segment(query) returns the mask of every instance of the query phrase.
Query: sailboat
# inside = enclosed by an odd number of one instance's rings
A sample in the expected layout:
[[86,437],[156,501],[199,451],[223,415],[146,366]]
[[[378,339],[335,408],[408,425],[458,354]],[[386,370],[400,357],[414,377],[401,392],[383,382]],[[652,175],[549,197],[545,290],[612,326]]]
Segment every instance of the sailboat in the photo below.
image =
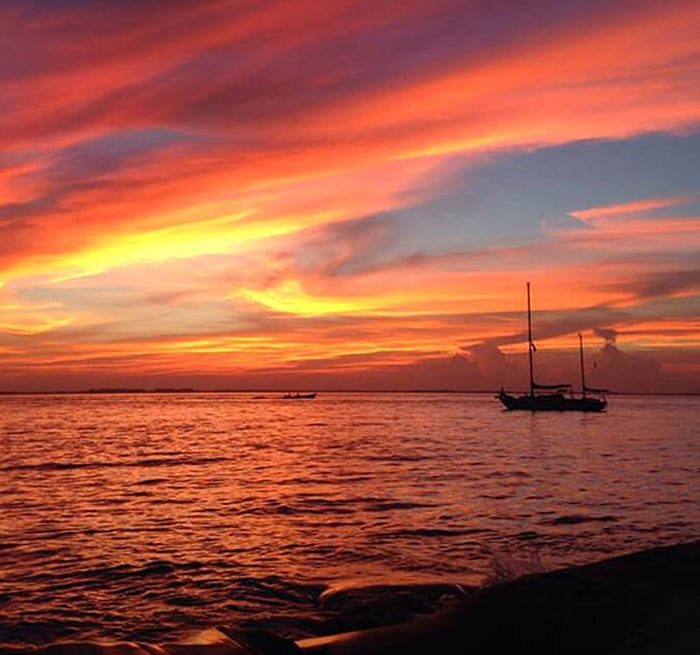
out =
[[586,387],[585,380],[583,349],[583,337],[579,332],[579,353],[581,376],[581,397],[565,396],[565,391],[570,390],[571,385],[567,383],[546,385],[536,383],[534,377],[534,366],[533,355],[536,349],[532,336],[531,313],[530,282],[527,287],[529,378],[530,386],[529,394],[514,396],[505,392],[502,387],[496,398],[509,410],[552,411],[569,411],[600,412],[605,410],[607,406],[607,401],[604,397],[600,398],[587,395],[587,392],[603,392],[599,390]]

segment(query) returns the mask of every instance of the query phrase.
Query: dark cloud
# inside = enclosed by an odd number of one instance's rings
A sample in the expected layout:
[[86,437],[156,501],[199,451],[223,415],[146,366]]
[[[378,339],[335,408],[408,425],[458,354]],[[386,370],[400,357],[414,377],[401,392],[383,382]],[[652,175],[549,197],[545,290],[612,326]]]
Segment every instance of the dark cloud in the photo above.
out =
[[664,381],[660,362],[649,356],[624,352],[608,341],[593,359],[593,367],[588,377],[588,384],[595,387],[600,387],[620,392],[653,392],[668,386]]
[[56,151],[50,158],[42,173],[42,178],[56,183],[71,184],[78,180],[83,181],[87,178],[104,176],[120,172],[137,162],[154,155],[177,144],[192,142],[194,138],[180,132],[158,128],[156,129],[122,130],[118,133],[106,134],[86,139]]
[[493,389],[502,386],[506,377],[507,370],[511,364],[508,357],[502,353],[498,346],[492,344],[482,343],[471,347],[468,352],[469,358],[478,368],[480,372],[482,380],[486,383],[488,387]]
[[693,269],[664,271],[645,276],[635,282],[634,291],[639,298],[652,298],[666,296],[679,292],[692,290],[696,290],[700,288],[700,268],[691,268]]
[[602,338],[610,345],[614,346],[617,338],[617,331],[610,328],[596,327],[594,329],[594,333]]
[[56,208],[57,202],[55,195],[37,197],[27,201],[0,204],[0,225],[4,231],[10,222],[14,222],[20,219],[32,218],[52,211]]
[[397,220],[390,214],[383,213],[333,224],[319,228],[308,230],[305,238],[290,254],[299,270],[327,276],[346,275],[353,275],[373,267],[386,258],[386,252],[389,245],[396,237],[398,233]]
[[[630,320],[635,320],[628,311],[606,306],[594,306],[578,310],[538,311],[533,318],[533,338],[535,342],[576,333],[582,331],[591,330],[600,335],[615,332],[603,326],[612,323],[623,323]],[[486,340],[477,346],[463,346],[463,350],[470,352],[477,348],[483,347],[487,348],[527,342],[527,330],[525,327],[522,331],[490,338]],[[499,316],[501,320],[506,319],[521,318],[524,324],[526,320],[524,312],[509,312],[491,316],[493,321]]]
[[[253,379],[271,379],[273,371],[278,379],[272,388],[285,388],[278,386],[280,377],[294,380],[298,375],[307,376],[310,383],[327,389],[348,390],[355,389],[408,391],[475,390],[484,389],[485,380],[478,366],[462,355],[447,356],[426,354],[416,357],[402,351],[386,352],[362,354],[306,361],[292,368],[282,368],[264,371],[249,371]],[[402,359],[402,363],[386,364],[387,356]]]

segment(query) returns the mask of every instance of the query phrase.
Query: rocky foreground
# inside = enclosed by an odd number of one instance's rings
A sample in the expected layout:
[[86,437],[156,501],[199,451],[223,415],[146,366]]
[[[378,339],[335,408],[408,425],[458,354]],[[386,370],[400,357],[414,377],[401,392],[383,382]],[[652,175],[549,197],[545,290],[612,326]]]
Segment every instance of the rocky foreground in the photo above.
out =
[[583,566],[529,576],[482,590],[472,597],[458,601],[442,612],[404,624],[331,636],[291,641],[261,631],[238,631],[225,628],[212,629],[201,633],[187,643],[157,645],[136,643],[60,643],[37,648],[0,650],[0,655],[14,654],[59,655],[282,655],[289,654],[316,655],[425,654],[448,655],[501,652],[522,654],[587,653],[625,655],[679,655],[700,653],[700,540],[670,547],[656,548]]

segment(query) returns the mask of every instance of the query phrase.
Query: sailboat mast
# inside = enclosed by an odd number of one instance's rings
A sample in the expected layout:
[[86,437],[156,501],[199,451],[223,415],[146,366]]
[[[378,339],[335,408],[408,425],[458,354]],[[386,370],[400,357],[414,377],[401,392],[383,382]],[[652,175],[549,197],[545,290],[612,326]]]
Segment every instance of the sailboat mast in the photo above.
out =
[[578,335],[579,339],[580,370],[581,376],[582,397],[585,398],[586,396],[585,373],[584,371],[583,342],[582,335],[579,331]]
[[527,304],[528,326],[528,344],[529,366],[530,396],[534,398],[534,386],[533,363],[533,355],[534,345],[532,341],[531,314],[530,282],[527,282]]

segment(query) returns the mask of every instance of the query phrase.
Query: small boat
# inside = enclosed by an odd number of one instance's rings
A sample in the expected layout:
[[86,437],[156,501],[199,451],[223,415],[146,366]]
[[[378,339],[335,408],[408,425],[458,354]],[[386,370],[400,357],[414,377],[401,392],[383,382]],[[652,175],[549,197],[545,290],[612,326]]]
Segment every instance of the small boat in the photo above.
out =
[[[604,397],[600,398],[588,396],[587,392],[602,393],[604,390],[590,388],[585,385],[583,350],[583,338],[579,332],[579,352],[581,376],[581,396],[565,395],[566,391],[572,389],[569,383],[544,385],[536,383],[534,379],[534,370],[533,353],[537,350],[532,338],[531,317],[530,284],[528,281],[527,288],[529,372],[530,382],[530,393],[517,396],[509,394],[502,388],[496,398],[509,410],[552,411],[567,411],[600,412],[605,410],[607,406],[607,401]],[[537,393],[536,390],[547,390],[547,393]]]
[[317,395],[316,391],[312,393],[285,393],[282,397],[282,399],[289,400],[310,399],[314,399]]

